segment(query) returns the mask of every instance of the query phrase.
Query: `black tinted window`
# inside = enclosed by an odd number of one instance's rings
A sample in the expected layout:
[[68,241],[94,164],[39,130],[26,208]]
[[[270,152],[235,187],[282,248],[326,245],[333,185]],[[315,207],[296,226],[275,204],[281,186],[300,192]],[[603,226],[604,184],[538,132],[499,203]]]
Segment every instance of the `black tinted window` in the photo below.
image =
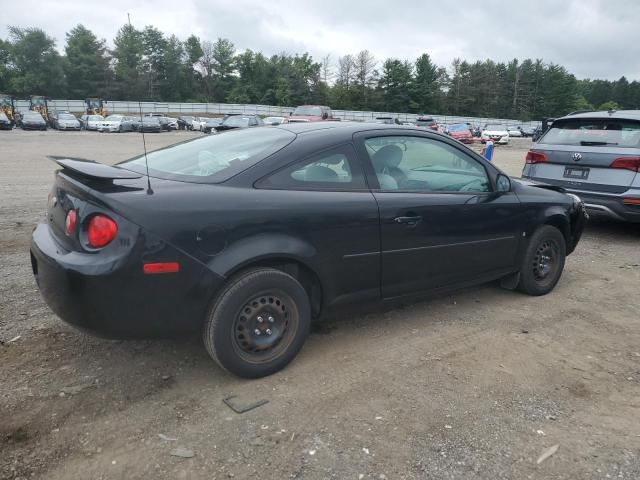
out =
[[631,120],[612,118],[604,118],[594,119],[576,118],[555,122],[552,127],[538,142],[542,144],[570,145],[581,146],[599,146],[640,147],[640,122]]
[[[222,182],[241,172],[290,143],[296,136],[289,131],[278,129],[251,129],[229,132],[224,134],[200,138],[148,153],[148,161],[150,174],[155,177],[203,183],[211,183]],[[146,170],[144,155],[124,162],[118,166],[144,174]]]

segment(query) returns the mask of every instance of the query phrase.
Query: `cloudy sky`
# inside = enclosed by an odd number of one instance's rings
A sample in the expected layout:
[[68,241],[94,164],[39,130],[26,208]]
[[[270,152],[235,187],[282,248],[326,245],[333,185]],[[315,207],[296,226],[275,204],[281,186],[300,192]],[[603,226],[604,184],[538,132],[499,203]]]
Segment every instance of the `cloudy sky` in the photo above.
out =
[[390,57],[413,59],[426,50],[439,65],[448,66],[456,56],[468,60],[491,59],[505,61],[514,58],[538,58],[563,65],[579,78],[597,78],[616,79],[623,75],[640,81],[640,0],[459,0],[455,1],[395,0],[141,0],[134,1],[112,0],[106,2],[79,0],[0,0],[2,15],[0,19],[0,37],[7,38],[7,25],[41,27],[57,39],[59,48],[63,49],[65,32],[78,23],[84,24],[111,45],[116,31],[125,22],[129,12],[133,26],[141,28],[149,24],[183,39],[193,33],[203,39],[230,38],[239,49],[249,48],[269,54],[285,51],[291,53],[308,51],[318,59],[330,52],[335,62],[338,56],[368,48],[378,60]]

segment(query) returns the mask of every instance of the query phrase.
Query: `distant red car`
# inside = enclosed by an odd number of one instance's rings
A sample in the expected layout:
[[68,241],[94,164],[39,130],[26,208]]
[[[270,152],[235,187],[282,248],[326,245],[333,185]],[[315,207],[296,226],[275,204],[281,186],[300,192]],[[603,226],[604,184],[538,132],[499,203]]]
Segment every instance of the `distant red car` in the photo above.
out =
[[438,131],[438,125],[436,121],[432,117],[428,117],[422,116],[417,118],[416,122],[416,126],[419,127],[428,129],[436,131]]
[[464,124],[454,124],[449,126],[447,130],[448,135],[456,140],[466,144],[470,144],[474,142],[473,134],[470,125]]
[[327,106],[309,105],[304,105],[296,107],[289,118],[289,123],[306,122],[313,122],[334,120],[331,108]]

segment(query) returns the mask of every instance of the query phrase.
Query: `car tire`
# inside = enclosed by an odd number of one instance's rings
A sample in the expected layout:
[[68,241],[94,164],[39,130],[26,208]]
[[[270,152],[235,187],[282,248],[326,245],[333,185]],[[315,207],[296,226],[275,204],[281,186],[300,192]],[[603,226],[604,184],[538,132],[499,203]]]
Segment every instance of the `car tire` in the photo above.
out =
[[564,269],[566,254],[566,245],[564,236],[557,228],[549,225],[544,225],[534,232],[529,242],[521,264],[519,284],[517,288],[522,292],[534,296],[545,295],[554,289],[560,278]]
[[309,298],[304,288],[295,278],[279,270],[267,268],[256,268],[244,272],[232,278],[212,303],[203,328],[203,340],[209,355],[224,369],[242,378],[260,378],[274,373],[282,369],[298,354],[308,335],[311,322],[311,312]]

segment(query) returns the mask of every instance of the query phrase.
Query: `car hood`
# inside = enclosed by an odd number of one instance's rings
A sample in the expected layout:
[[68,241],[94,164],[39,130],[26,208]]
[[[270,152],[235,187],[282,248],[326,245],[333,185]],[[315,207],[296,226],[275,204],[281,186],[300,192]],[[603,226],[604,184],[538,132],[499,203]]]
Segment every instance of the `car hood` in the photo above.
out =
[[318,116],[309,116],[299,115],[289,116],[289,121],[292,122],[307,122],[322,121],[322,117]]
[[492,135],[499,136],[497,135],[506,136],[508,135],[508,132],[504,130],[486,130],[482,132],[484,136],[485,135]]
[[102,121],[100,122],[104,125],[112,126],[113,125],[120,125],[122,122],[122,120],[112,120],[110,121]]

